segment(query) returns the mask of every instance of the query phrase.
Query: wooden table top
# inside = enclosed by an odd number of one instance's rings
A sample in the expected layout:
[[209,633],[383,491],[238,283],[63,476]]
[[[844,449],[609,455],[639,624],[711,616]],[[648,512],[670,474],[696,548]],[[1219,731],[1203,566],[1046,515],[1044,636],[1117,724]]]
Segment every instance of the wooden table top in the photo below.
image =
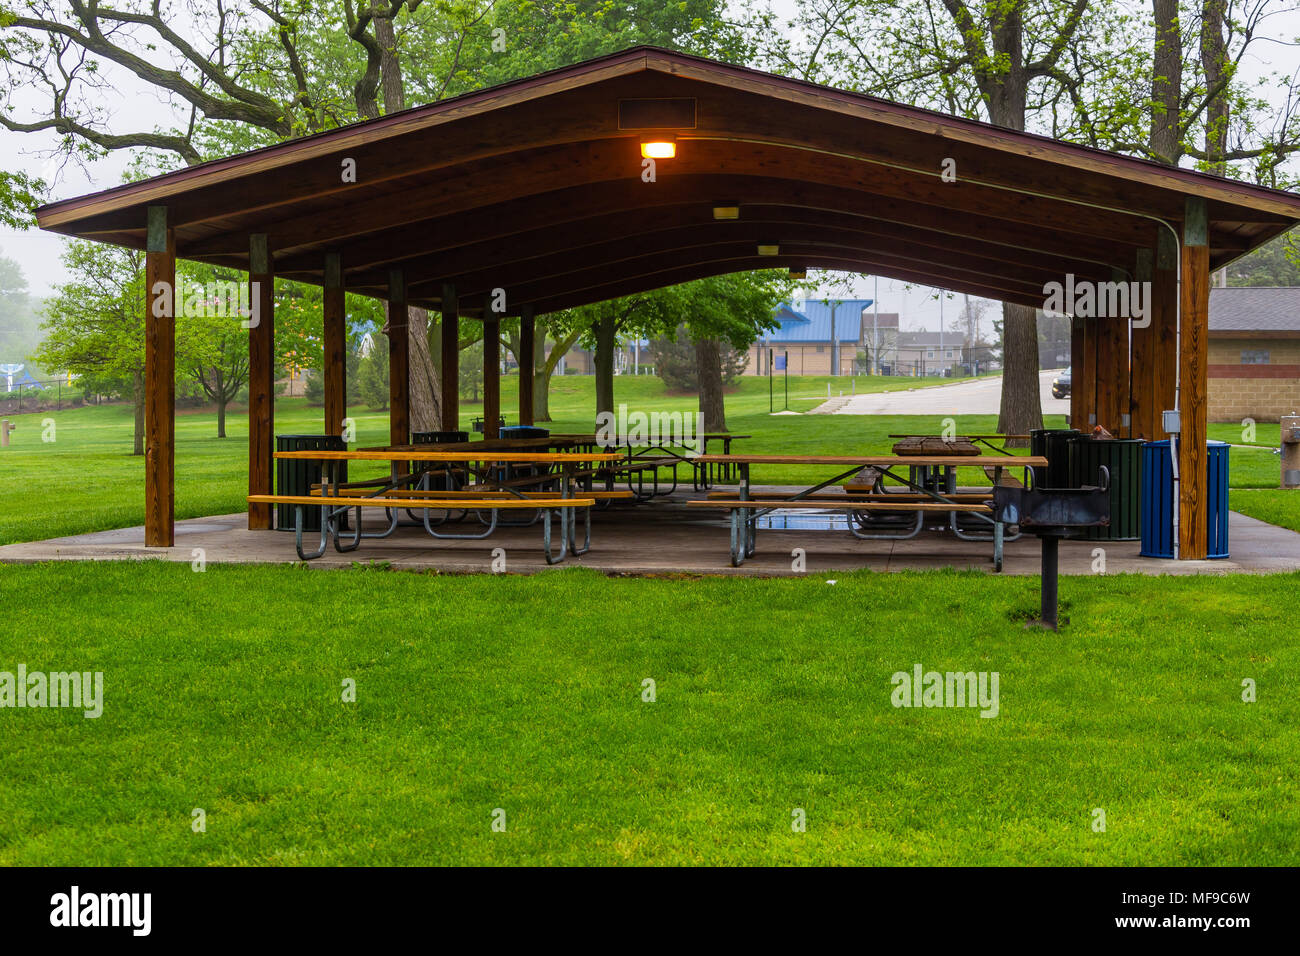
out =
[[276,451],[275,458],[283,459],[326,461],[331,460],[346,460],[459,462],[470,461],[511,462],[543,464],[573,462],[608,461],[622,461],[623,455],[616,453],[583,453],[511,452],[477,448],[467,443],[462,451],[432,451],[420,446],[395,447],[390,449],[314,450]]
[[890,434],[886,437],[895,439],[912,438],[932,438],[946,441],[1009,440],[1029,440],[1031,436],[1016,434],[988,434],[960,435],[945,439],[942,435],[924,434],[917,434]]
[[972,456],[901,456],[895,455],[873,456],[845,456],[841,455],[821,456],[746,454],[710,454],[693,457],[695,462],[730,464],[785,464],[836,465],[870,467],[891,467],[903,465],[967,467],[1045,467],[1049,464],[1046,458],[1039,456],[980,455]]

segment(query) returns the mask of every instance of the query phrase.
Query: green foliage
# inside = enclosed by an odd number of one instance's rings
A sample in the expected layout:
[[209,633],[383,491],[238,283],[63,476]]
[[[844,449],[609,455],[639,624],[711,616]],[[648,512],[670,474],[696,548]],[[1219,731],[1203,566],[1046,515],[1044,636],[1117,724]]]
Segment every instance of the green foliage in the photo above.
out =
[[0,363],[16,363],[31,364],[31,356],[40,340],[39,326],[41,321],[38,305],[28,293],[26,280],[21,268],[15,260],[0,255]]
[[73,278],[57,287],[45,308],[44,338],[33,357],[48,370],[84,375],[98,382],[128,382],[143,374],[145,298],[144,253],[80,240],[70,241],[62,260]]
[[1279,236],[1228,266],[1228,286],[1277,286],[1300,287],[1300,247],[1296,244],[1300,236],[1293,230]]
[[[663,380],[667,389],[673,392],[696,392],[700,385],[699,362],[694,341],[686,325],[681,325],[673,336],[662,336],[649,342],[656,374]],[[745,350],[725,347],[722,351],[722,380],[724,385],[732,385],[742,373],[746,364],[748,354]]]
[[0,226],[18,230],[35,227],[34,211],[41,202],[47,185],[41,180],[20,171],[0,171]]
[[[484,378],[483,360],[484,356],[484,343],[481,337],[460,349],[458,362],[459,374],[458,382],[460,395],[473,401],[481,400]],[[472,325],[477,325],[477,323],[466,323]]]
[[371,347],[369,353],[360,359],[357,377],[356,395],[362,404],[373,410],[387,409],[389,400],[389,341],[387,335],[377,330],[371,334]]

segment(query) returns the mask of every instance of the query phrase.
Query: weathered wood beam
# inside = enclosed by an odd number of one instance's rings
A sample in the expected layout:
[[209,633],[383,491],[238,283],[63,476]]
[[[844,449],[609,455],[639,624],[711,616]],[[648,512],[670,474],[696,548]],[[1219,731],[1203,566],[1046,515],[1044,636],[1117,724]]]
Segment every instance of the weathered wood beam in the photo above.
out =
[[174,546],[175,362],[176,261],[174,231],[168,220],[168,209],[162,205],[148,208],[147,219],[145,348],[145,544],[149,547],[170,547]]
[[1126,437],[1155,440],[1159,437],[1157,430],[1159,423],[1155,415],[1153,387],[1156,347],[1155,318],[1154,249],[1138,250],[1135,266],[1135,280],[1147,290],[1148,321],[1134,323],[1131,329],[1131,353],[1128,413],[1131,421]]
[[[268,238],[265,234],[253,234],[249,239],[249,300],[252,312],[248,320],[249,330],[249,467],[248,488],[250,496],[273,493],[275,356],[274,351],[274,269]],[[248,504],[248,530],[270,530],[273,526],[273,510],[270,504]]]
[[[1103,316],[1096,319],[1098,384],[1097,391],[1097,422],[1116,437],[1125,437],[1128,424],[1129,334],[1129,320],[1127,316]],[[1112,282],[1127,282],[1129,276],[1117,272],[1110,277]]]
[[[1139,245],[1149,242],[1150,224],[1118,212],[1096,210],[1056,199],[1012,193],[971,183],[945,184],[931,178],[833,156],[759,144],[694,142],[673,161],[672,176],[767,177],[792,183],[806,182],[855,191],[865,200],[894,199],[1035,228]],[[494,160],[490,173],[473,162],[432,179],[393,183],[383,191],[367,191],[365,204],[338,204],[277,223],[277,241],[286,251],[307,250],[322,244],[339,245],[378,230],[412,224],[437,216],[476,211],[482,206],[564,189],[578,181],[595,184],[627,180],[640,161],[635,138],[527,151]],[[228,251],[239,229],[186,243],[186,251],[198,255]],[[702,194],[701,202],[717,198]]]
[[668,267],[657,267],[639,275],[605,280],[592,279],[593,284],[578,288],[568,288],[544,298],[526,295],[528,290],[514,290],[513,301],[517,304],[527,303],[533,306],[536,314],[544,314],[706,277],[754,269],[804,267],[871,274],[1014,302],[1037,308],[1042,306],[1043,297],[1040,289],[1031,293],[994,291],[982,286],[955,278],[950,274],[938,274],[907,268],[894,261],[886,263],[875,257],[781,255],[777,257],[744,256],[739,258],[689,263]]
[[1181,297],[1179,393],[1180,424],[1179,449],[1179,558],[1187,560],[1202,560],[1207,556],[1209,503],[1207,447],[1209,298],[1210,279],[1205,199],[1189,198],[1186,205],[1181,262]]
[[1091,409],[1090,392],[1084,388],[1084,380],[1088,347],[1086,319],[1074,315],[1071,319],[1071,367],[1072,383],[1070,401],[1070,427],[1086,432],[1089,427],[1089,417],[1092,413]]

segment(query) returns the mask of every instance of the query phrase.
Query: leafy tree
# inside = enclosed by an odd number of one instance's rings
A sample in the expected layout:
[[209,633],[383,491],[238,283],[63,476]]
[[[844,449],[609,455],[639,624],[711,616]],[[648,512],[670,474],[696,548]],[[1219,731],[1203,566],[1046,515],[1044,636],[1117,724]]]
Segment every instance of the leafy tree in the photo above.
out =
[[1227,285],[1232,286],[1269,286],[1300,287],[1300,251],[1297,247],[1297,242],[1300,238],[1296,231],[1292,230],[1276,238],[1236,261],[1227,268]]
[[368,353],[360,359],[357,377],[357,396],[362,404],[373,410],[387,409],[389,401],[389,342],[387,336],[376,331],[371,337],[371,347]]
[[19,263],[0,254],[0,363],[20,362],[29,363],[31,354],[39,342],[38,328],[40,320],[34,308],[32,299],[28,292],[27,282]]
[[[685,325],[680,325],[672,336],[663,336],[650,342],[650,349],[654,361],[656,374],[663,380],[667,389],[674,392],[698,392],[700,387],[700,365],[697,347]],[[745,369],[749,353],[743,349],[726,348],[721,350],[720,360],[724,387],[733,384]]]
[[144,253],[74,239],[68,246],[62,260],[73,278],[57,287],[46,307],[45,337],[36,353],[37,360],[48,369],[83,375],[101,391],[108,383],[127,383],[134,407],[133,455],[144,455],[144,327],[145,305]]

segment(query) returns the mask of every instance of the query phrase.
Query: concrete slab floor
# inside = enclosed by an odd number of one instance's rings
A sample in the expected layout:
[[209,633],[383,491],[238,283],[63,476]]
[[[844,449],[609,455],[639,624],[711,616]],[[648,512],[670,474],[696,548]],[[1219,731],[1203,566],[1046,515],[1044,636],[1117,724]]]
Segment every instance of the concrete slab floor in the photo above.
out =
[[[756,554],[737,570],[728,564],[729,528],[721,512],[685,507],[686,493],[636,506],[621,505],[593,514],[592,549],[587,555],[567,558],[559,567],[582,566],[613,574],[650,574],[791,575],[794,549],[805,549],[807,575],[859,569],[893,571],[950,568],[992,571],[992,543],[963,541],[946,532],[928,529],[910,541],[859,540],[842,529],[759,530]],[[145,548],[142,526],[0,547],[0,562],[26,563],[61,560],[126,560],[157,559],[192,563],[199,548],[206,563],[297,563],[292,532],[248,532],[244,513],[177,521],[174,548]],[[1230,519],[1230,559],[1185,562],[1140,557],[1138,542],[1063,541],[1059,552],[1062,574],[1094,574],[1095,549],[1103,549],[1107,573],[1182,574],[1262,573],[1300,570],[1300,534],[1233,512]],[[491,572],[494,549],[504,549],[507,571],[526,573],[545,569],[540,522],[532,527],[499,528],[490,538],[474,541],[433,540],[419,527],[401,527],[391,538],[364,540],[359,550],[343,555],[330,548],[312,567],[350,567],[355,563],[386,562],[395,568],[460,573]],[[1004,574],[1038,574],[1040,547],[1037,538],[1026,536],[1005,546]],[[377,512],[366,519],[367,530],[386,525]],[[465,530],[479,528],[471,515]]]

